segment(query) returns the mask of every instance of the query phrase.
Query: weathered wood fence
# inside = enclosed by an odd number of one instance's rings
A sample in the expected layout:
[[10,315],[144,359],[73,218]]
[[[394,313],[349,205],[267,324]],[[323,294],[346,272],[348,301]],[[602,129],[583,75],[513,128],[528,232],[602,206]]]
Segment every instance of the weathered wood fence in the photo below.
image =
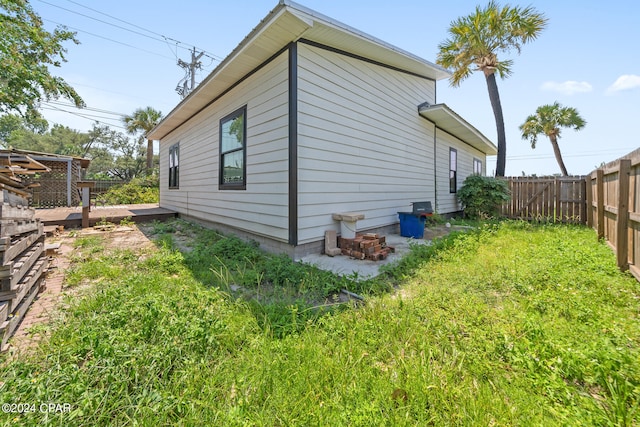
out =
[[502,215],[509,218],[538,221],[587,224],[586,180],[584,176],[574,176],[570,177],[506,177],[511,194],[511,201],[502,205]]
[[508,182],[512,200],[502,206],[502,216],[526,220],[584,224],[595,229],[599,239],[605,239],[616,254],[618,267],[623,271],[629,270],[640,282],[640,148],[628,155],[607,164],[585,176],[563,177],[513,177],[505,178]]
[[587,178],[587,225],[594,228],[597,232],[599,238],[605,239],[616,253],[618,266],[622,271],[629,270],[640,281],[640,149],[639,149],[594,171]]

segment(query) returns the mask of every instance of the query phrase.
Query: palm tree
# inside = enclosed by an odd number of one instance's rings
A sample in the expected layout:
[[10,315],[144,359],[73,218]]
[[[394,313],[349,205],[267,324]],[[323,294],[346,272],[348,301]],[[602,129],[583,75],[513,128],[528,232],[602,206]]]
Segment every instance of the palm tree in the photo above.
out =
[[545,134],[549,139],[552,145],[556,159],[560,167],[563,176],[568,176],[567,170],[562,158],[558,143],[558,139],[560,138],[561,128],[572,128],[575,130],[580,130],[586,125],[586,121],[581,117],[576,109],[571,107],[563,107],[557,102],[551,105],[544,105],[537,108],[536,114],[528,116],[525,122],[519,126],[522,135],[522,139],[529,140],[532,148],[535,149],[538,134]]
[[[126,127],[127,132],[131,134],[135,134],[140,131],[144,131],[145,135],[149,132],[159,123],[162,118],[162,113],[149,106],[148,107],[136,109],[132,115],[123,117],[123,121]],[[153,140],[147,140],[146,161],[147,174],[151,174],[153,167]]]
[[483,71],[487,83],[490,101],[496,119],[498,146],[496,176],[504,176],[506,159],[506,140],[503,115],[495,75],[496,71],[503,78],[508,77],[512,71],[513,60],[498,60],[498,53],[508,52],[514,48],[519,54],[522,45],[537,38],[546,25],[548,19],[532,7],[523,8],[506,6],[501,7],[492,0],[484,9],[478,6],[473,14],[453,21],[448,31],[450,37],[438,45],[437,63],[453,71],[450,81],[451,86],[456,87],[475,71]]

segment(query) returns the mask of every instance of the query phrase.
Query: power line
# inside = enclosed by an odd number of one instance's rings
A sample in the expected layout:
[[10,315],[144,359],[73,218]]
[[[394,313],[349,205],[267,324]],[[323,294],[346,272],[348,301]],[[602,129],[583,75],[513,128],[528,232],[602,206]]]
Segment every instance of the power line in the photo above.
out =
[[[82,117],[89,119],[87,118],[99,118],[107,120],[115,120],[114,118],[110,117],[92,114],[82,113]],[[53,110],[61,111],[63,112],[74,113],[68,110],[64,110],[60,108],[53,106],[43,106],[42,109]]]
[[146,37],[153,40],[158,41],[165,42],[157,38],[128,28],[111,23],[79,12],[71,10],[61,6],[53,4],[43,0],[37,0],[50,6],[58,8],[64,10],[68,12],[82,16],[117,28],[134,33],[143,37]]
[[66,0],[69,2],[97,13],[108,17],[115,20],[126,24],[142,30],[150,33],[164,38],[168,40],[177,41],[164,36],[163,35],[135,24],[129,22],[108,14],[79,3],[72,0]]
[[[191,56],[191,62],[187,63],[178,58],[177,48],[187,49],[183,42],[144,27],[82,4],[77,1],[71,0],[66,0],[72,4],[86,9],[92,13],[83,13],[73,9],[54,4],[50,1],[42,0],[38,0],[40,3],[107,25],[111,26],[120,30],[127,31],[136,35],[160,42],[168,46],[174,57],[170,58],[157,52],[144,49],[140,47],[78,28],[70,27],[58,22],[47,20],[57,25],[66,27],[79,32],[124,46],[154,55],[173,60],[186,71],[185,77],[181,80],[176,89],[182,97],[185,97],[188,93],[192,91],[196,84],[195,80],[196,72],[211,67],[214,61],[221,61],[223,58],[213,54],[208,54],[205,50],[194,47],[189,49]],[[209,58],[210,62],[205,66],[198,60],[204,56]],[[108,20],[98,18],[94,14],[98,14],[108,18]],[[125,25],[118,25],[108,21],[116,21]],[[169,42],[175,42],[173,49]],[[196,49],[200,50],[196,55]]]
[[[105,89],[90,85],[75,82],[71,81],[66,81],[74,87],[78,86],[90,88],[98,90],[104,92],[129,97],[127,98],[143,100],[147,103],[150,102],[149,98],[140,96],[134,96],[130,93],[126,93]],[[154,100],[150,103],[160,104],[166,101],[162,101]],[[72,105],[74,104],[69,104]]]
[[[123,117],[127,115],[122,113],[91,107],[86,106],[82,108],[83,112],[85,110],[102,113],[107,114],[115,115],[121,117]],[[75,105],[71,103],[67,103],[58,101],[45,101],[46,104],[50,104],[62,106],[67,107],[75,107]]]
[[54,106],[46,106],[44,107],[40,107],[44,109],[55,110],[62,112],[63,112],[77,116],[91,121],[94,122],[100,123],[108,126],[115,127],[122,129],[126,131],[126,128],[122,126],[113,124],[98,120],[96,120],[86,115],[71,111],[62,109]]
[[[177,40],[137,25],[89,7],[80,4],[70,0],[71,3],[84,7],[92,11],[116,20],[144,31],[157,36],[155,37],[118,25],[97,18],[92,16],[57,5],[48,2],[44,0],[38,0],[40,2],[66,11],[75,14],[124,30],[150,39],[164,43],[168,41],[174,41],[177,47],[188,50],[186,47],[178,46],[179,44],[186,45],[188,44]],[[220,56],[213,54],[207,54],[206,51],[203,55],[218,61],[223,60]],[[202,49],[198,48],[198,50],[205,51]]]
[[84,30],[47,19],[42,19],[45,21],[50,22],[57,25],[63,25],[70,29],[90,35],[99,38],[118,44],[135,49],[146,52],[150,54],[156,55],[167,59],[174,60],[174,58],[169,57],[156,52],[151,51],[132,45],[122,42],[103,36]]

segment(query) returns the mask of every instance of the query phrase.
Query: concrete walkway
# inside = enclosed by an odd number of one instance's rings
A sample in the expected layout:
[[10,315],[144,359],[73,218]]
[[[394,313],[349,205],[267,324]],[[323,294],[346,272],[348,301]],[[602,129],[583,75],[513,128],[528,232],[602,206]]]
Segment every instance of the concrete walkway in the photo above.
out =
[[395,253],[390,254],[385,260],[376,261],[355,259],[347,256],[341,255],[331,257],[321,254],[314,254],[308,255],[297,260],[304,263],[313,265],[323,270],[331,271],[338,275],[347,276],[352,276],[357,275],[357,280],[364,280],[375,277],[380,274],[380,267],[397,261],[409,251],[411,245],[416,245],[431,244],[431,240],[427,239],[417,239],[402,237],[397,234],[385,235],[387,245],[395,247]]

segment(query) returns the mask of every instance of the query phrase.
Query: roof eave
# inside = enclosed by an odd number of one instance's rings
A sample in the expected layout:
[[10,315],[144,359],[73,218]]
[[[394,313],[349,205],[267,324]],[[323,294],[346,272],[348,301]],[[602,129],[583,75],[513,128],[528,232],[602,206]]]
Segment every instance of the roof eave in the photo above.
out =
[[[404,62],[415,69],[419,69],[436,81],[449,77],[450,73],[445,69],[376,38],[289,0],[281,0],[278,4],[207,77],[158,124],[145,136],[149,139],[158,140],[163,138],[207,106],[211,100],[234,84],[230,79],[225,79],[225,73],[237,79],[251,71],[250,65],[256,67],[290,43],[307,36],[310,30],[315,26],[323,26],[332,28],[351,40],[360,40],[379,53],[388,52],[388,57],[394,57],[399,61]],[[261,37],[265,32],[269,32],[270,37]],[[246,52],[253,51],[251,55]]]
[[244,50],[254,40],[279,16],[284,12],[286,6],[281,2],[266,15],[260,22],[238,45],[230,54],[226,56],[216,68],[199,84],[194,89],[190,94],[179,102],[173,110],[162,119],[145,137],[151,140],[159,140],[161,139],[189,118],[181,118],[177,117],[179,112],[183,109],[186,104],[190,103],[207,89],[208,85],[228,67]]
[[434,123],[435,125],[487,155],[497,155],[497,147],[484,135],[472,125],[445,104],[437,104],[433,105],[426,103],[418,106],[418,111],[421,116]]

